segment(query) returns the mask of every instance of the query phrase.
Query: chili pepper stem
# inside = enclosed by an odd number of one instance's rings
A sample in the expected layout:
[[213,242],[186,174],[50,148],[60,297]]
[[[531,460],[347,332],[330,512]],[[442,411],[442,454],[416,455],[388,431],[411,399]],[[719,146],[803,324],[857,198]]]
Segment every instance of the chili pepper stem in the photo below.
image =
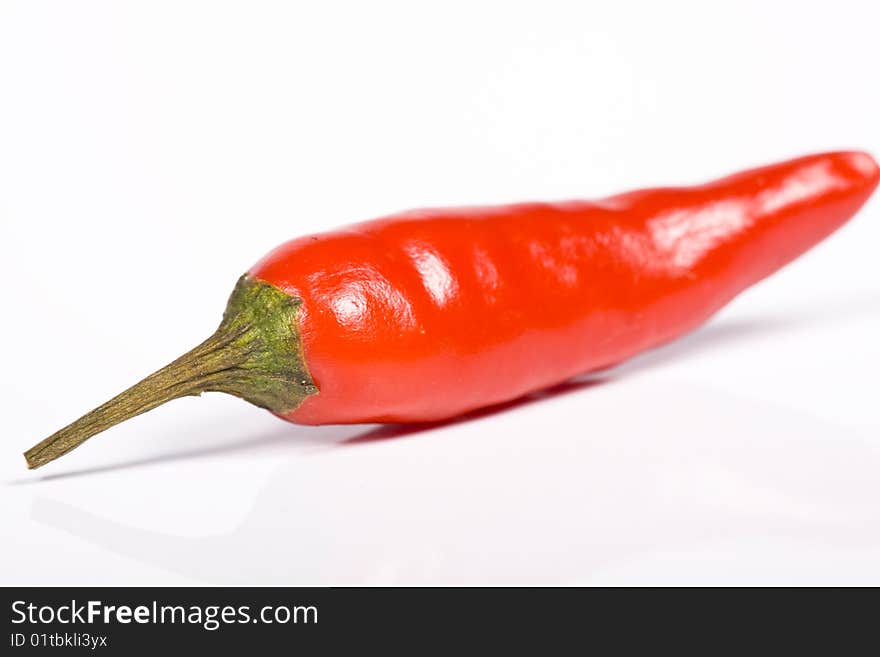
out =
[[307,395],[318,393],[304,363],[296,319],[301,301],[273,286],[245,275],[241,277],[229,300],[223,320],[214,334],[195,348],[34,446],[24,454],[29,469],[33,469],[46,464],[74,449],[91,437],[115,425],[176,398],[212,391],[229,393],[279,414],[295,409]]

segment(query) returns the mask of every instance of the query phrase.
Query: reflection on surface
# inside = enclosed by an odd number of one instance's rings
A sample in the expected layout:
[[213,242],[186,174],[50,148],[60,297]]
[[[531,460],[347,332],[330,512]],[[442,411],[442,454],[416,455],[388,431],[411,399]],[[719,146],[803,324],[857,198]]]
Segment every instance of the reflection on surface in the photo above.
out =
[[[488,436],[488,426],[444,440],[423,437],[332,449],[293,458],[277,470],[241,522],[227,534],[195,538],[166,535],[114,522],[61,502],[39,499],[32,512],[38,521],[84,538],[116,552],[210,583],[545,583],[581,581],[622,559],[720,541],[781,540],[845,547],[880,547],[880,513],[876,499],[880,454],[871,446],[808,417],[703,390],[681,387],[637,414],[612,397],[605,403],[589,405],[589,419],[579,440],[555,438],[556,427],[544,426],[531,445]],[[834,449],[814,435],[836,435]],[[485,431],[484,444],[467,449]],[[592,389],[574,397],[591,397]]]

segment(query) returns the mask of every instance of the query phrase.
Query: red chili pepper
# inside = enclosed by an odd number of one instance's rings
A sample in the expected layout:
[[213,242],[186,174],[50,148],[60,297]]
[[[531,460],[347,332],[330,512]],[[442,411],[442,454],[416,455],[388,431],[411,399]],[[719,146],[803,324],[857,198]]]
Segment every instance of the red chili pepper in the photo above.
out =
[[39,467],[115,423],[179,396],[217,390],[238,395],[290,421],[307,424],[440,420],[524,395],[586,372],[609,366],[694,329],[744,289],[775,271],[837,229],[861,207],[880,181],[879,165],[866,153],[842,152],[810,156],[744,172],[699,187],[641,190],[593,202],[531,203],[497,207],[417,210],[294,240],[276,248],[239,280],[219,329],[204,344],[26,452],[29,467]]

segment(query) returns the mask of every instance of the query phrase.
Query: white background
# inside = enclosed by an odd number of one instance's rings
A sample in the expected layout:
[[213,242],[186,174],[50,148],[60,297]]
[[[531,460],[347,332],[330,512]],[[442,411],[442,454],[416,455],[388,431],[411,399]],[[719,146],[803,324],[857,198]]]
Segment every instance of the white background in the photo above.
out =
[[0,486],[0,584],[461,584],[880,584],[880,260],[880,201],[875,198],[849,226],[798,262],[744,295],[700,331],[583,385],[468,422],[397,436],[369,426],[304,428],[221,394],[181,400],[113,429],[43,470],[27,472],[20,452],[190,347],[214,329],[235,279],[268,249],[290,237],[411,207],[597,197],[636,187],[698,182],[746,167],[825,149],[858,148],[880,153],[880,4],[871,1],[757,2],[159,2],[0,1],[0,266],[3,279]]

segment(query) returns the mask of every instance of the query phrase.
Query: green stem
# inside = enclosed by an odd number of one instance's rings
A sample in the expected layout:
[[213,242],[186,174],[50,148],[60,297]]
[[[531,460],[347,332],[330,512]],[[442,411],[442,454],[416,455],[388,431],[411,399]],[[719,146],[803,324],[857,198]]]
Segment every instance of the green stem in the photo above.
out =
[[176,398],[213,391],[231,394],[277,413],[284,413],[294,409],[308,396],[317,392],[304,361],[296,320],[301,301],[268,284],[245,275],[239,281],[230,298],[223,320],[215,333],[197,347],[34,446],[25,453],[28,468],[37,468],[67,453],[95,435],[117,424]]

